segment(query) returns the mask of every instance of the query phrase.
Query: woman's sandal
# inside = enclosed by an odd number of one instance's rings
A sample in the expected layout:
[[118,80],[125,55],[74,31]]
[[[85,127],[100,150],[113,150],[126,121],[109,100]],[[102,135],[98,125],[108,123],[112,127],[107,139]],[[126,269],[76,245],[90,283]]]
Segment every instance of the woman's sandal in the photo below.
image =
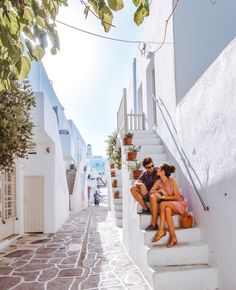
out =
[[176,243],[177,245],[177,240],[171,240],[167,243],[166,247],[169,248],[173,247]]
[[152,241],[153,243],[158,241],[167,234],[166,233],[165,231],[162,235],[158,235],[158,234],[153,237]]

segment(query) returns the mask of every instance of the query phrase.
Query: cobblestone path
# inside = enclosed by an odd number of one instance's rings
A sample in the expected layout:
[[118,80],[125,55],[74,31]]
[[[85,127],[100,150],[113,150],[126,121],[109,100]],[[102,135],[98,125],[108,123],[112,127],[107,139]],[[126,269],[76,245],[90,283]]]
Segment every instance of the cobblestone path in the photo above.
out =
[[43,235],[28,235],[20,238],[12,244],[0,252],[0,290],[12,289],[19,290],[69,290],[88,289],[119,290],[123,289],[136,290],[151,290],[135,265],[127,255],[121,242],[119,241],[115,225],[110,213],[106,207],[88,207],[86,209],[73,214],[63,226],[60,231],[55,234]]

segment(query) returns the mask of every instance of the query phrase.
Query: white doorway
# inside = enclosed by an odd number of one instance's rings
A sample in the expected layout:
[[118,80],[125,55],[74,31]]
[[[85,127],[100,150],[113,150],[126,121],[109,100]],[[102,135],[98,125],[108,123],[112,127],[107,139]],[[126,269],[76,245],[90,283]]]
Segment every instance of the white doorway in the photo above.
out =
[[42,176],[27,176],[25,177],[24,178],[24,231],[27,232],[44,232],[44,177]]

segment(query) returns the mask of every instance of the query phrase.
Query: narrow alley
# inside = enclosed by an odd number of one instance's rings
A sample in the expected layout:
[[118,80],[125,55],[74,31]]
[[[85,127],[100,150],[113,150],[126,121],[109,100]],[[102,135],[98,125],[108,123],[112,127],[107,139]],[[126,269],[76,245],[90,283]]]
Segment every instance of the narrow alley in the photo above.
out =
[[80,211],[72,214],[60,231],[55,234],[27,235],[19,238],[12,244],[0,252],[0,290],[12,289],[19,290],[48,290],[107,289],[114,289],[119,290],[124,289],[149,290],[150,288],[139,271],[136,266],[126,253],[124,247],[120,241],[118,232],[111,214],[106,206],[96,207],[92,206]]

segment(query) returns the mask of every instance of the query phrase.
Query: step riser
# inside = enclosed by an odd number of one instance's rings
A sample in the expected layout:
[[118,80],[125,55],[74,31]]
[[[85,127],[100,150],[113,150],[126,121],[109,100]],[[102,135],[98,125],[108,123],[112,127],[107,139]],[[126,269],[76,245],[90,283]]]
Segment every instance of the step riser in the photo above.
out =
[[218,289],[218,285],[217,270],[213,268],[209,269],[200,269],[185,271],[168,272],[162,273],[155,273],[153,276],[154,281],[155,289],[162,290],[214,290]]
[[[151,224],[151,215],[140,215],[140,228],[144,230],[145,228]],[[181,216],[177,215],[175,215],[173,216],[174,224],[175,228],[180,228],[181,226],[181,220],[182,220]],[[157,221],[158,225],[160,225],[160,216],[158,216],[158,220]]]
[[123,210],[123,206],[121,205],[114,204],[114,210],[117,211],[122,211]]
[[114,199],[113,197],[113,204],[116,205],[121,205],[122,207],[122,199],[118,198],[120,199]]
[[122,218],[123,216],[123,212],[122,211],[118,212],[120,211],[115,211],[114,215],[115,215],[116,218]]
[[[168,249],[164,246],[155,246],[148,251],[148,264],[151,266],[161,266],[182,265],[186,265],[207,264],[208,262],[208,249],[207,245],[202,245],[194,246],[192,245],[188,247],[181,247],[177,245],[175,247]],[[187,242],[186,245],[188,244]]]
[[137,146],[141,145],[141,146],[146,144],[147,145],[161,145],[161,140],[158,138],[150,138],[146,139],[142,138],[134,138],[132,143]]
[[[199,228],[193,228],[191,229],[177,229],[176,232],[177,238],[179,243],[186,242],[193,242],[200,241],[201,239],[201,233]],[[152,243],[151,241],[154,236],[156,232],[157,231],[153,231],[147,232],[148,231],[143,231],[144,239],[144,244],[149,246],[153,244]],[[158,240],[158,245],[164,245],[168,243],[169,239],[169,235],[168,231],[165,237],[163,237],[159,242]]]
[[120,218],[115,218],[115,222],[117,227],[122,227],[122,219]]

